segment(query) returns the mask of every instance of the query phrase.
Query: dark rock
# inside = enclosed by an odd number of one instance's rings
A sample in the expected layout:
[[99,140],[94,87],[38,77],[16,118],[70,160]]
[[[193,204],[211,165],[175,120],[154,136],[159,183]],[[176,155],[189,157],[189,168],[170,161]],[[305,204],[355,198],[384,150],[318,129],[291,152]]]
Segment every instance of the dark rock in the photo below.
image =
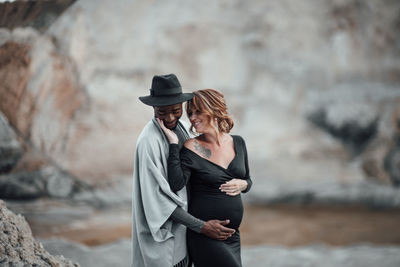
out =
[[46,180],[47,181],[46,186],[46,191],[49,197],[66,197],[70,196],[73,190],[74,181],[73,180],[71,176],[70,176],[66,173],[51,167],[48,167],[41,170],[42,174],[42,175]]
[[60,198],[72,196],[71,195],[76,187],[76,182],[71,176],[55,167],[48,166],[36,171],[12,173],[0,176],[0,198],[9,199],[17,199],[21,200],[38,198],[45,196]]
[[41,197],[45,195],[45,182],[42,176],[41,171],[35,171],[33,172],[26,172],[12,173],[5,175],[0,175],[0,198],[5,199],[32,199]]
[[15,166],[22,155],[22,148],[13,129],[9,125],[8,121],[0,111],[0,173],[4,173],[9,171]]
[[38,242],[33,238],[31,230],[28,224],[23,216],[15,214],[6,208],[4,201],[0,200],[0,262],[1,266],[48,266],[55,267],[53,266],[76,267],[80,265],[73,263],[62,256],[53,256],[43,248],[42,244]]
[[328,121],[326,114],[326,110],[320,109],[307,116],[307,119],[315,125],[320,128],[327,132],[334,137],[340,140],[345,146],[349,148],[353,155],[358,155],[363,152],[368,143],[374,138],[377,133],[378,119],[373,120],[368,124],[364,126],[360,125],[357,121],[353,120],[344,122],[340,125],[336,125]]
[[400,186],[400,137],[399,135],[396,139],[395,146],[391,148],[391,149],[385,157],[384,160],[384,167],[385,169],[388,173],[394,186]]
[[55,1],[37,0],[35,1],[20,1],[0,3],[0,27],[6,27],[10,29],[18,27],[30,26],[42,31],[48,28],[57,18],[60,14],[72,4],[77,0],[61,0]]

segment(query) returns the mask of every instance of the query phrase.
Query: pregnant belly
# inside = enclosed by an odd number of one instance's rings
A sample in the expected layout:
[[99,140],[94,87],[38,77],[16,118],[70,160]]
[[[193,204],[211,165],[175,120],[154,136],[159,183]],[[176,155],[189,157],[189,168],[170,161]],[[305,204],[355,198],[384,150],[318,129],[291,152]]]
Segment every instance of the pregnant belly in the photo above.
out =
[[231,221],[227,226],[234,229],[238,229],[242,220],[243,214],[243,206],[242,201],[240,195],[232,197],[225,194],[204,194],[197,192],[191,195],[190,200],[189,207],[189,211],[192,215],[205,221],[214,219],[223,220],[229,219]]

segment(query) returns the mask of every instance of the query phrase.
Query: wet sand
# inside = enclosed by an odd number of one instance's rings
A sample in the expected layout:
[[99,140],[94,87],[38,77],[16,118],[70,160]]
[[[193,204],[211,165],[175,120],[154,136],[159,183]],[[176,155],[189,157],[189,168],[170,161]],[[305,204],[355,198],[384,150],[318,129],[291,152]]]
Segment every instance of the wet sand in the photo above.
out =
[[[296,246],[314,244],[327,244],[335,246],[341,246],[353,244],[367,243],[381,245],[400,245],[400,210],[372,210],[364,207],[348,206],[335,207],[329,206],[300,206],[282,205],[268,206],[246,205],[244,217],[241,227],[242,246],[261,245],[275,245]],[[122,238],[129,238],[131,233],[130,210],[125,210],[104,212],[91,214],[89,217],[77,220],[72,220],[66,225],[53,225],[49,222],[45,223],[37,221],[34,216],[29,216],[28,220],[32,228],[33,234],[37,237],[46,239],[54,237],[60,237],[88,245],[93,246],[112,242]]]
[[258,245],[262,244],[291,246],[308,245],[318,243],[336,246],[340,246],[363,243],[369,243],[383,245],[400,245],[400,210],[373,210],[365,207],[349,206],[333,206],[328,207],[324,206],[300,206],[278,205],[276,206],[246,206],[245,213],[241,229],[242,241],[243,245]]

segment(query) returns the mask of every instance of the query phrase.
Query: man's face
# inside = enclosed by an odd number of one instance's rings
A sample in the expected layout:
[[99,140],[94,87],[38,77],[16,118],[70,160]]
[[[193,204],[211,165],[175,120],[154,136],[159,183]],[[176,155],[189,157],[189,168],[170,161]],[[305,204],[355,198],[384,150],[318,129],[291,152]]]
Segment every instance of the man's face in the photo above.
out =
[[182,115],[183,110],[182,109],[182,103],[177,103],[179,104],[169,105],[171,106],[154,107],[154,113],[156,118],[158,118],[163,121],[165,126],[169,129],[171,129],[171,130],[175,128],[178,122],[178,121]]

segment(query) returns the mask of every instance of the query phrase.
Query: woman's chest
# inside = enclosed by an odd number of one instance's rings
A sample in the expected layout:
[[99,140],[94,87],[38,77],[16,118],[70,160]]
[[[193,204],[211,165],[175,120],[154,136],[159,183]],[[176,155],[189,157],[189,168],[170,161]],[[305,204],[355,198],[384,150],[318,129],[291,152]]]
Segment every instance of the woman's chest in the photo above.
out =
[[234,178],[244,178],[246,174],[245,163],[243,155],[238,153],[231,161],[226,168],[208,160],[201,158],[196,159],[195,167],[192,171],[191,180],[192,182],[211,183],[221,184]]

